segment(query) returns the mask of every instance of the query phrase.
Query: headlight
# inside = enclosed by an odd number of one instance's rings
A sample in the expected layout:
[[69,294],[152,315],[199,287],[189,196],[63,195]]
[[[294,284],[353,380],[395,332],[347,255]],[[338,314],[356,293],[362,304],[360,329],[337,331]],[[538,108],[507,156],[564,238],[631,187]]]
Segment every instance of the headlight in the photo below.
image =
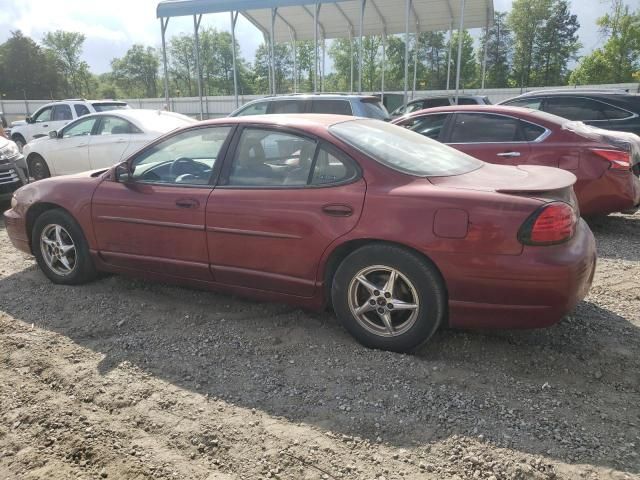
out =
[[15,143],[9,141],[8,145],[1,149],[0,150],[0,156],[3,156],[9,158],[16,156],[19,154],[19,150]]
[[14,194],[11,199],[11,208],[14,209],[17,207],[18,203],[17,197]]

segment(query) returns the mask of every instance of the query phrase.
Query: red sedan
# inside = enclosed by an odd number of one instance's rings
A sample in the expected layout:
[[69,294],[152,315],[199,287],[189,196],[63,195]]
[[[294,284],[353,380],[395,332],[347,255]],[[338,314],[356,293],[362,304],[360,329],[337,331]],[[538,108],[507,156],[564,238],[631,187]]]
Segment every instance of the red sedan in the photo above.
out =
[[574,187],[578,200],[581,214],[585,216],[606,214],[622,211],[628,213],[638,210],[640,202],[640,137],[632,134],[599,129],[535,110],[516,107],[494,106],[456,106],[423,110],[395,120],[395,124],[403,126],[446,144],[487,162],[505,165],[540,165],[556,167],[572,172],[578,178]]
[[15,247],[34,255],[43,272],[55,283],[78,284],[94,279],[98,271],[134,274],[319,309],[330,303],[345,327],[364,345],[405,352],[425,342],[439,326],[474,327],[540,327],[555,323],[585,295],[592,280],[596,255],[593,234],[576,213],[572,173],[545,167],[515,167],[490,165],[411,131],[379,121],[338,116],[273,116],[218,119],[170,133],[108,170],[42,180],[19,189],[4,217],[7,231]]

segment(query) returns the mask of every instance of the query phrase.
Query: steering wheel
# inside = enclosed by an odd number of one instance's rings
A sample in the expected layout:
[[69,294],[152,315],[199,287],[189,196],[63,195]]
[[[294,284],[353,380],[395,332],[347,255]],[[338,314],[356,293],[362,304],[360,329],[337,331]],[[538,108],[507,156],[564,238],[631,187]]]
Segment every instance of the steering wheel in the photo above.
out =
[[190,158],[186,157],[181,157],[172,162],[170,169],[170,175],[177,177],[186,174],[190,174],[197,173],[201,171],[201,164]]

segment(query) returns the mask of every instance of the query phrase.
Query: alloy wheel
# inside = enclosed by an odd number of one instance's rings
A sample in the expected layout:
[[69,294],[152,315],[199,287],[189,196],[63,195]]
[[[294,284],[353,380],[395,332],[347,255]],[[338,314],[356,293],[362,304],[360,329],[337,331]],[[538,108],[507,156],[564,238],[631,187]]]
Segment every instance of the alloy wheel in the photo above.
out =
[[47,266],[56,274],[62,276],[66,276],[72,273],[76,266],[76,246],[71,236],[64,227],[56,224],[50,224],[45,226],[41,233],[40,242],[40,246],[43,258]]

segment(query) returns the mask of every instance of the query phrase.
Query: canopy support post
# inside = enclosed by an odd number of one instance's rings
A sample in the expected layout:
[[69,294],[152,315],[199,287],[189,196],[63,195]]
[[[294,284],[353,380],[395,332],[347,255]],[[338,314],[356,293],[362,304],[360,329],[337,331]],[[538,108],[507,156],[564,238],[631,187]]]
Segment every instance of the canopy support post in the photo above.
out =
[[455,103],[457,106],[459,97],[461,60],[463,39],[464,27],[464,22],[465,0],[461,0],[460,24],[458,32],[458,44],[457,61],[456,80]]
[[381,102],[384,106],[385,90],[385,80],[386,58],[386,46],[387,38],[386,27],[383,32],[382,41],[382,54],[381,77]]
[[292,44],[293,66],[293,92],[297,94],[298,84],[298,80],[297,57],[297,37],[290,28],[290,33],[292,40]]
[[317,1],[314,6],[314,60],[314,70],[313,89],[313,93],[317,93],[318,85],[318,23],[319,5]]
[[362,87],[363,65],[363,27],[365,10],[366,4],[366,0],[360,0],[360,12],[359,35],[359,41],[358,64],[358,73],[359,71],[358,80],[358,93],[362,95]]
[[410,13],[412,4],[412,0],[405,0],[405,47],[404,70],[404,97],[403,104],[406,110],[408,99],[408,86],[409,64],[409,29]]
[[238,12],[231,11],[231,25],[232,47],[233,76],[234,89],[235,109],[239,108],[238,84],[237,73],[237,68],[236,57],[237,55],[236,50],[235,29],[238,16]]
[[449,31],[449,44],[447,62],[447,80],[446,87],[447,93],[449,92],[450,88],[450,81],[452,53],[452,37],[453,21],[451,21]]
[[414,57],[414,63],[413,80],[412,97],[412,101],[415,97],[416,92],[417,76],[418,57],[419,37],[419,28],[416,28],[414,50],[415,48]]
[[321,92],[325,92],[325,76],[326,54],[326,40],[324,36],[323,35],[322,42],[322,53],[321,74]]
[[169,21],[169,16],[165,19],[162,17],[160,18],[161,24],[162,49],[163,57],[164,83],[165,105],[165,109],[169,110],[170,108],[169,90],[168,83],[168,69],[167,62],[166,45],[166,41],[165,37],[166,31]]
[[271,19],[270,38],[271,60],[272,84],[272,93],[275,97],[277,94],[276,63],[275,58],[275,37],[274,33],[275,27],[275,22],[278,9],[276,8],[271,8]]
[[485,87],[486,68],[488,51],[487,52],[488,47],[489,27],[489,9],[487,9],[486,22],[484,49],[482,66],[481,89],[483,92]]
[[202,71],[200,61],[199,34],[199,28],[202,17],[202,15],[193,15],[194,33],[194,41],[196,67],[198,78],[198,88],[200,111],[200,120],[204,119],[203,97],[202,90]]
[[353,93],[354,89],[354,72],[353,39],[353,31],[351,27],[349,31],[350,54],[350,88],[349,90],[351,94]]

